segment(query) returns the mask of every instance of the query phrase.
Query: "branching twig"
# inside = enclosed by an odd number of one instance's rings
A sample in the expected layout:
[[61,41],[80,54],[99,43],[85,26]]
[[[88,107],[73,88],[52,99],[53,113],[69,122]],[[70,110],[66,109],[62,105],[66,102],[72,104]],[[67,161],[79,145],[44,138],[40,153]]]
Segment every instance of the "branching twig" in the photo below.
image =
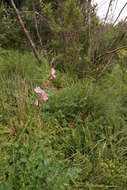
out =
[[[123,49],[126,49],[126,46],[122,46],[124,47],[117,48],[111,51],[108,51],[103,54],[98,56],[97,58],[96,56],[96,60],[98,60],[106,55],[111,54]],[[116,41],[117,46],[119,43],[120,45],[120,43],[125,36],[127,32],[127,31],[124,31],[120,37],[121,38],[117,38]],[[118,51],[118,49],[119,49],[119,50]]]
[[115,49],[111,51],[107,52],[104,54],[100,55],[97,59],[99,59],[105,56],[106,55],[116,53],[124,49],[127,49],[127,45],[125,46],[123,46]]
[[112,63],[113,57],[114,59],[115,54],[112,54],[108,62],[103,68],[102,70],[99,74],[97,78],[98,79],[100,79],[103,74],[104,74],[107,69]]
[[108,62],[103,68],[100,72],[97,78],[98,79],[102,78],[101,77],[109,67],[112,63],[112,61],[115,56],[117,52],[123,49],[126,49],[127,47],[127,45],[122,47],[119,47],[121,41],[124,37],[126,33],[127,32],[124,32],[119,40],[117,40],[117,45],[118,49],[117,47],[116,49],[109,52],[106,54],[111,54],[111,55]]

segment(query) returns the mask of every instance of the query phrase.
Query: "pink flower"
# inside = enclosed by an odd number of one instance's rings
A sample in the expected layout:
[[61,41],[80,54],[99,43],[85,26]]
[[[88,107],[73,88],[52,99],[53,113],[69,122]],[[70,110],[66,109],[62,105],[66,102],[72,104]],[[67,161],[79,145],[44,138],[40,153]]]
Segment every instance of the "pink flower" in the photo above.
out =
[[55,69],[53,68],[51,68],[50,75],[52,79],[55,78],[56,78],[55,71]]
[[[40,94],[43,102],[46,102],[48,99],[48,94],[43,90],[39,87],[37,87],[33,90],[37,93]],[[34,104],[37,108],[39,105],[39,101],[37,100],[36,99]]]
[[48,94],[46,93],[42,94],[41,93],[42,101],[46,102],[48,99]]
[[39,101],[36,99],[34,103],[34,104],[37,108],[39,105]]
[[44,90],[43,90],[39,87],[37,87],[33,90],[37,93],[40,94],[45,93]]

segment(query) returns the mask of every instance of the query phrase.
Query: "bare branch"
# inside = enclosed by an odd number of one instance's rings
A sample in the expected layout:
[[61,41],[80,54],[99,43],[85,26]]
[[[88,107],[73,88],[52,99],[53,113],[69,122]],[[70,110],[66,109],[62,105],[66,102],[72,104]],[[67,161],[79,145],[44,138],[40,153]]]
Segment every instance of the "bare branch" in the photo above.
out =
[[101,77],[112,63],[113,57],[114,59],[115,54],[112,54],[108,62],[103,68],[99,75],[98,75],[97,79],[100,79]]
[[97,78],[98,79],[100,79],[109,67],[110,66],[111,66],[113,58],[115,57],[116,53],[122,50],[122,49],[126,49],[127,47],[127,45],[122,47],[119,47],[121,41],[124,37],[126,33],[127,32],[124,32],[121,37],[117,42],[117,47],[119,48],[116,48],[116,49],[109,52],[107,52],[107,54],[111,54],[107,64],[106,64],[100,72]]
[[104,57],[106,55],[110,54],[117,53],[122,50],[125,49],[127,49],[127,45],[125,46],[123,46],[115,49],[111,51],[107,52],[104,54],[98,57],[98,59]]
[[91,35],[91,0],[88,0],[88,38],[89,42],[88,53],[89,57],[91,54],[91,40],[92,42]]
[[104,24],[105,24],[108,17],[109,11],[113,0],[110,0],[107,12],[104,20]]
[[35,9],[35,5],[33,1],[32,3],[33,9],[33,19],[35,27],[37,34],[37,36],[39,40],[41,48],[43,49],[42,40],[39,32],[37,18]]
[[113,24],[113,27],[119,18],[124,9],[127,5],[127,1],[120,11],[116,19]]
[[24,32],[29,44],[30,44],[31,47],[36,58],[41,65],[42,62],[40,58],[34,43],[31,37],[29,32],[26,28],[23,21],[17,8],[16,7],[15,2],[14,4],[14,0],[10,0],[10,1],[15,13],[16,13],[17,18]]

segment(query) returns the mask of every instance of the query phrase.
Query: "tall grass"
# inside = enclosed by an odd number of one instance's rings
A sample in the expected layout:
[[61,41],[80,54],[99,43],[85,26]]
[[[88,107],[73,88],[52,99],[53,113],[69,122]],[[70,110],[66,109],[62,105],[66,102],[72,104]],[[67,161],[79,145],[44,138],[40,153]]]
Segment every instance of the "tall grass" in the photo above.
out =
[[108,74],[100,81],[95,82],[93,79],[86,79],[79,80],[75,75],[71,75],[57,71],[57,75],[56,79],[51,85],[49,92],[49,100],[40,108],[35,109],[34,104],[35,96],[33,88],[38,85],[43,87],[48,75],[51,66],[45,57],[43,66],[37,66],[33,55],[28,53],[24,54],[12,50],[8,51],[1,49],[0,54],[0,143],[0,189],[13,190],[40,190],[44,189],[51,190],[67,190],[81,189],[79,190],[117,189],[121,190],[126,189],[127,179],[127,174],[126,170],[127,160],[126,156],[127,138],[126,107],[126,93],[127,89],[125,85],[122,81],[122,75],[120,67],[117,65],[110,74]]

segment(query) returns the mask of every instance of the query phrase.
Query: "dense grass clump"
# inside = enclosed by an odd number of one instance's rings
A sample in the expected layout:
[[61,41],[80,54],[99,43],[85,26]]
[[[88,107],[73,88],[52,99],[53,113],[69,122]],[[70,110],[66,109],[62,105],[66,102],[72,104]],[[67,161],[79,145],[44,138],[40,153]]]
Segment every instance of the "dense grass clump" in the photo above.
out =
[[35,63],[36,61],[32,54],[9,50],[7,51],[1,49],[0,52],[0,107],[0,181],[0,190],[4,189],[9,190],[40,190],[44,189],[51,190],[79,190],[117,189],[121,190],[126,189],[127,179],[126,165],[127,165],[126,151],[127,143],[127,123],[126,110],[127,88],[125,84],[122,80],[122,72],[118,64],[112,71],[103,77],[100,81],[96,81],[92,78],[78,79],[77,76],[62,72],[56,71],[57,76],[48,89],[49,97],[48,101],[39,108],[34,108],[34,101],[36,97],[34,90],[35,86],[39,86],[43,87],[48,76],[51,66],[46,57],[43,61],[43,65],[38,67]]

